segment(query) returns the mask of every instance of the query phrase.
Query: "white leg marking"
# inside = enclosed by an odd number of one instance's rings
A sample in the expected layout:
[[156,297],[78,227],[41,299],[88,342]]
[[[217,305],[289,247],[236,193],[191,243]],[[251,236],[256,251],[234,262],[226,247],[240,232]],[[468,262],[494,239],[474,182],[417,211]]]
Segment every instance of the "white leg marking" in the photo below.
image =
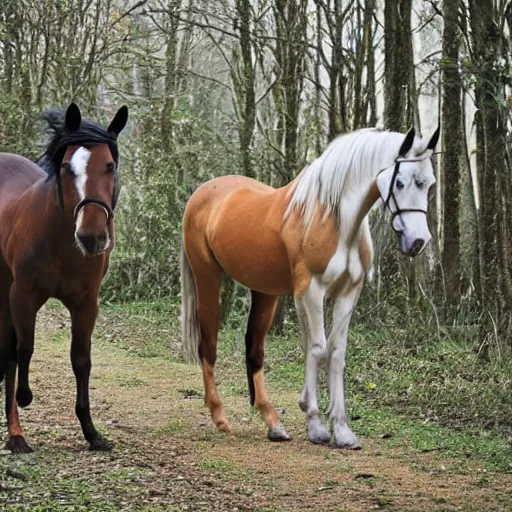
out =
[[352,312],[359,298],[363,283],[362,279],[358,284],[350,284],[337,297],[334,305],[332,327],[329,338],[329,397],[330,403],[328,413],[333,427],[335,444],[340,448],[353,449],[361,448],[359,442],[347,424],[345,403],[344,382],[344,374],[348,332]]
[[320,422],[317,395],[318,376],[320,364],[326,360],[327,348],[324,325],[324,314],[323,305],[325,290],[314,278],[303,297],[295,298],[295,302],[306,349],[305,383],[299,403],[303,411],[307,414],[308,422],[308,439],[314,443],[327,443],[330,439],[329,430]]

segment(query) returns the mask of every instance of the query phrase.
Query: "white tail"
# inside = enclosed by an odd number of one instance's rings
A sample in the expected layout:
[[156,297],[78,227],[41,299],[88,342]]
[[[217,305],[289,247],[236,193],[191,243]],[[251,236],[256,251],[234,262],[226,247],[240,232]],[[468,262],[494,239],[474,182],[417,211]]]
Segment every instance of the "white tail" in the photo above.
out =
[[182,344],[184,355],[188,361],[199,363],[199,345],[201,337],[201,333],[197,308],[197,296],[195,279],[182,243],[180,264],[181,270],[181,298],[182,302],[181,311],[181,322]]

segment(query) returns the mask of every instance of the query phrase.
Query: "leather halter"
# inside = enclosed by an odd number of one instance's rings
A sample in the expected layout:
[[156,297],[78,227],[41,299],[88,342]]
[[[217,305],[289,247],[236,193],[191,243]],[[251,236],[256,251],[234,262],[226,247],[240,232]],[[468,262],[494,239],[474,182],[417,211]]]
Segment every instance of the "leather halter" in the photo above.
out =
[[[427,210],[416,208],[407,208],[403,209],[399,207],[397,200],[394,193],[394,187],[399,170],[400,164],[406,162],[418,162],[431,157],[427,154],[416,158],[398,158],[396,159],[393,173],[390,184],[388,195],[384,203],[384,208],[388,207],[388,208],[392,215],[391,226],[396,233],[401,233],[401,231],[394,228],[394,220],[397,215],[399,216],[403,227],[404,223],[402,220],[402,214],[408,212],[418,212],[428,214]],[[392,199],[395,206],[395,211],[391,210],[390,201]],[[384,168],[379,174],[385,170]]]
[[97,199],[89,198],[85,198],[79,202],[76,206],[74,210],[74,222],[76,223],[79,214],[82,209],[87,205],[92,204],[103,208],[106,214],[107,218],[107,226],[111,221],[114,215],[112,208],[102,201]]

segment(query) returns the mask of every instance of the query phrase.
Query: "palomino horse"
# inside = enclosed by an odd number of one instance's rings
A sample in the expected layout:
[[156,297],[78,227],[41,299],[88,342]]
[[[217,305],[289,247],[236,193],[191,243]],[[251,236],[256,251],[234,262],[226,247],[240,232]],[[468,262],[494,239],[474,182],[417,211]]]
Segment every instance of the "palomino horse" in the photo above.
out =
[[[114,244],[114,210],[118,194],[118,160],[117,137],[127,123],[128,111],[125,106],[119,110],[107,130],[88,120],[82,120],[79,108],[73,102],[64,113],[49,110],[43,117],[51,131],[52,137],[39,166],[18,155],[0,153],[0,370],[5,380],[5,403],[9,437],[6,447],[14,453],[25,453],[33,451],[26,442],[19,422],[17,406],[26,407],[33,401],[28,379],[30,360],[33,352],[36,313],[51,296],[58,299],[70,310],[72,325],[71,358],[77,386],[76,413],[91,450],[110,450],[113,446],[96,431],[91,418],[89,400],[89,379],[91,367],[91,337],[98,311],[98,295],[101,282],[108,266],[109,256]],[[16,370],[18,366],[18,387],[15,393]]]
[[[242,176],[227,176],[214,179],[200,186],[190,198],[184,213],[181,281],[182,285],[182,329],[184,348],[190,357],[200,361],[204,379],[205,399],[218,430],[229,431],[230,427],[215,385],[214,370],[219,322],[219,293],[223,272],[252,290],[252,302],[245,339],[247,370],[251,404],[259,410],[269,429],[269,440],[282,441],[289,439],[265,390],[263,373],[264,343],[274,315],[278,296],[293,294],[306,350],[305,381],[299,404],[307,415],[309,440],[314,443],[327,443],[332,439],[329,430],[320,420],[317,396],[317,383],[320,364],[328,361],[329,412],[335,446],[357,450],[361,446],[347,424],[344,394],[344,372],[349,320],[360,294],[365,274],[372,264],[373,250],[367,214],[380,196],[393,214],[392,227],[400,235],[400,251],[407,256],[417,256],[431,239],[427,223],[428,191],[435,179],[430,158],[439,136],[439,128],[428,141],[416,138],[413,129],[406,135],[372,129],[363,129],[338,138],[294,180],[286,186],[276,189]],[[334,300],[332,331],[326,340],[324,326],[324,298],[328,293]]]

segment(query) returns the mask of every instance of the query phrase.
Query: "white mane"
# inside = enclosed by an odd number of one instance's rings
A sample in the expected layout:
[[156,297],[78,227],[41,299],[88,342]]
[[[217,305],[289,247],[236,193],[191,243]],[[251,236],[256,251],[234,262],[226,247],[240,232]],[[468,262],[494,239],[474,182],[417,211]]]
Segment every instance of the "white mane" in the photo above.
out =
[[[325,215],[336,214],[339,223],[348,224],[352,221],[359,197],[362,201],[378,172],[392,165],[398,156],[399,149],[404,140],[404,135],[396,132],[381,131],[374,128],[367,128],[343,135],[333,140],[321,155],[305,168],[299,180],[287,209],[285,217],[295,208],[299,208],[306,228],[310,223],[318,204],[325,209]],[[416,138],[410,153],[416,155],[423,153],[426,141]]]

